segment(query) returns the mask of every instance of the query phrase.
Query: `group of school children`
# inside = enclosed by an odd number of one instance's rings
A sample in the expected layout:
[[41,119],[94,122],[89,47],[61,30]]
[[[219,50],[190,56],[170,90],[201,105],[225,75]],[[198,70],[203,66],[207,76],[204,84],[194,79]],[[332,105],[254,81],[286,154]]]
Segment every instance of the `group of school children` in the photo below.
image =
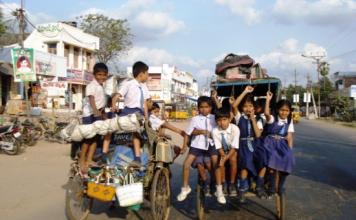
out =
[[[198,107],[199,115],[193,117],[185,130],[185,136],[183,152],[189,147],[189,151],[183,166],[183,185],[177,199],[179,201],[184,201],[192,189],[188,186],[190,166],[197,167],[204,191],[208,194],[210,185],[210,193],[214,193],[218,202],[222,204],[226,203],[225,194],[239,197],[240,202],[244,202],[246,193],[250,188],[252,178],[256,183],[256,194],[261,198],[266,198],[277,193],[282,193],[284,189],[284,184],[287,176],[291,171],[294,164],[294,159],[292,151],[294,126],[291,120],[291,103],[286,100],[280,100],[271,115],[270,106],[273,94],[267,91],[265,103],[260,99],[256,103],[252,94],[254,87],[249,86],[235,99],[234,97],[226,98],[220,103],[214,90],[211,97],[203,96],[198,98]],[[268,172],[270,188],[265,192],[265,182],[266,172]],[[206,175],[206,169],[211,172],[210,184]],[[276,176],[277,172],[279,177],[278,185],[276,185]],[[227,178],[225,176],[225,170],[229,170]]]
[[[94,79],[86,88],[86,96],[83,108],[83,124],[90,124],[98,120],[102,120],[113,117],[117,114],[123,116],[134,113],[140,114],[149,120],[153,129],[160,132],[162,128],[166,128],[181,135],[184,139],[183,145],[181,149],[181,155],[189,148],[188,154],[183,165],[183,185],[177,199],[183,202],[191,191],[188,184],[190,167],[197,167],[205,190],[210,186],[210,192],[214,191],[219,203],[225,204],[226,200],[224,195],[223,186],[227,186],[227,190],[230,196],[238,195],[242,203],[244,199],[244,195],[250,188],[250,177],[255,178],[257,195],[262,198],[266,196],[264,187],[266,172],[271,176],[269,182],[271,186],[268,193],[272,195],[277,192],[282,192],[286,177],[290,173],[294,163],[294,159],[292,151],[294,126],[291,120],[291,104],[286,100],[280,100],[271,115],[270,104],[273,94],[268,91],[266,95],[266,102],[264,108],[260,100],[255,103],[252,93],[254,87],[248,86],[236,99],[232,97],[224,99],[220,104],[215,91],[211,97],[203,96],[199,97],[198,102],[199,114],[192,118],[188,126],[184,131],[159,118],[159,106],[151,101],[146,83],[148,76],[148,66],[139,60],[133,66],[133,79],[126,81],[115,90],[111,100],[108,104],[104,88],[105,82],[108,76],[108,67],[103,63],[97,63],[93,68]],[[83,141],[81,148],[79,160],[81,174],[85,177],[89,167],[97,165],[92,161],[98,137]],[[141,139],[136,133],[133,137],[134,162],[141,164]],[[108,151],[111,138],[111,133],[104,136],[102,152],[105,158]],[[124,98],[124,109],[118,111],[117,104],[120,98]],[[229,164],[228,183],[225,183],[225,167]],[[209,169],[211,174],[210,185],[204,169]],[[279,184],[275,188],[276,170],[279,174]],[[106,107],[110,107],[110,112],[105,111]]]

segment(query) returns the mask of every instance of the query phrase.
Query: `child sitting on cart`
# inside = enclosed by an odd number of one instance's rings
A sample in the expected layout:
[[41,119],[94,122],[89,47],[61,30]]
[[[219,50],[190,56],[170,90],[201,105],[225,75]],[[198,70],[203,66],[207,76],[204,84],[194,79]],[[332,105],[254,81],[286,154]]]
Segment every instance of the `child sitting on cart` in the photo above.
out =
[[279,176],[279,181],[277,190],[275,187],[276,176],[276,172],[273,172],[270,190],[269,193],[272,194],[276,193],[276,191],[280,194],[284,192],[284,185],[286,178],[291,172],[295,162],[292,149],[293,149],[293,139],[294,127],[293,122],[291,119],[291,103],[287,100],[280,100],[276,105],[276,110],[274,116],[270,112],[270,102],[272,98],[273,94],[271,92],[267,92],[266,99],[265,114],[267,121],[267,126],[266,131],[267,135],[264,140],[264,146],[268,149],[269,153],[268,158],[268,167],[273,171],[278,171],[280,175]]
[[[233,105],[234,112],[236,113],[236,122],[240,130],[239,159],[240,179],[239,194],[239,198],[240,202],[245,202],[245,194],[249,188],[248,177],[247,179],[249,173],[253,176],[257,176],[257,180],[256,187],[257,195],[262,197],[264,194],[264,181],[265,169],[256,167],[254,161],[258,160],[263,160],[263,158],[256,158],[256,152],[258,152],[258,148],[263,147],[258,145],[259,142],[254,141],[260,137],[263,130],[262,120],[255,115],[254,101],[254,97],[248,93],[253,92],[253,87],[247,86],[241,94],[235,101]],[[238,110],[238,106],[240,107]]]
[[[193,134],[189,150],[189,153],[185,160],[183,167],[183,185],[180,193],[177,197],[177,201],[182,201],[186,199],[186,198],[191,191],[191,189],[188,184],[190,168],[194,160],[198,157],[207,155],[211,158],[213,170],[216,170],[218,160],[218,156],[211,137],[211,132],[216,125],[215,118],[211,113],[212,109],[212,101],[210,97],[204,96],[198,97],[198,103],[199,115],[192,118],[189,125],[185,130],[184,146],[181,153],[184,153],[188,146],[189,136]],[[217,185],[216,194],[218,202],[223,204],[226,203],[222,189],[222,185]]]
[[151,124],[152,129],[158,132],[160,136],[161,135],[164,136],[164,132],[163,129],[165,128],[170,130],[184,137],[184,131],[174,126],[166,121],[159,118],[160,112],[160,106],[158,105],[159,104],[154,102],[151,104],[148,103],[149,113],[149,121]]
[[228,160],[230,167],[230,173],[229,177],[230,181],[228,187],[228,192],[230,196],[237,196],[237,184],[235,183],[236,179],[237,171],[237,152],[239,145],[240,132],[238,127],[230,122],[230,112],[222,108],[216,111],[215,118],[218,126],[212,130],[212,134],[215,146],[218,151],[220,156],[219,167],[217,170],[217,185],[221,185],[225,177],[225,164]]

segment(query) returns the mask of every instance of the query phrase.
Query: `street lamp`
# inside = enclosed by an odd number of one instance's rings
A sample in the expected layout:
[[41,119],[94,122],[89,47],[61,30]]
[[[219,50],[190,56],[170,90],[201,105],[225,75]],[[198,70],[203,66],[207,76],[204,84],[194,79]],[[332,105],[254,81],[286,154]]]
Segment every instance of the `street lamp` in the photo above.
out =
[[320,81],[320,60],[326,56],[324,52],[320,53],[322,54],[318,54],[312,55],[314,54],[309,55],[301,54],[301,56],[306,58],[310,58],[316,61],[317,67],[317,71],[318,87],[318,108],[317,117],[320,117],[320,112],[321,108],[320,103],[320,86],[321,88]]

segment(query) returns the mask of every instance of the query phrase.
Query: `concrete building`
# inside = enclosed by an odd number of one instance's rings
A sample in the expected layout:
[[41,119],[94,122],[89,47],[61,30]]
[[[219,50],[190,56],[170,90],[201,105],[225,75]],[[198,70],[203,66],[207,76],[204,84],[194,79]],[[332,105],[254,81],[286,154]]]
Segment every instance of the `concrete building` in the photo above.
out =
[[[169,105],[173,103],[184,103],[197,99],[198,95],[198,86],[197,82],[193,77],[191,73],[180,71],[175,67],[167,64],[163,64],[162,66],[149,66],[149,79],[147,83],[148,88],[151,96],[153,100],[160,100],[164,102]],[[127,68],[128,77],[132,77],[132,66]]]
[[347,97],[351,97],[351,87],[352,85],[356,86],[356,71],[353,72],[351,71],[347,72],[335,72],[333,75],[335,82],[335,87],[339,94]]
[[80,28],[75,27],[75,23],[73,23],[74,26],[59,22],[55,23],[50,23],[38,25],[36,30],[31,33],[24,42],[24,47],[33,48],[36,50],[66,58],[66,67],[65,72],[61,73],[54,78],[45,74],[41,74],[43,81],[49,80],[52,81],[60,81],[65,82],[76,90],[76,93],[83,93],[86,84],[93,79],[92,69],[95,62],[94,51],[99,49],[99,38],[90,34],[85,33]]

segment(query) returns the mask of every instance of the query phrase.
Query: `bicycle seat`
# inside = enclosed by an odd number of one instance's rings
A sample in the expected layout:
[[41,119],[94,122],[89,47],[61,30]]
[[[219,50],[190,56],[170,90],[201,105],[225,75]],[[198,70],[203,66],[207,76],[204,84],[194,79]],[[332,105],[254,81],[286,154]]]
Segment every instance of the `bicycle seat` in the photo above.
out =
[[9,132],[7,131],[11,128],[11,124],[10,126],[1,126],[0,129],[0,133],[4,133]]

